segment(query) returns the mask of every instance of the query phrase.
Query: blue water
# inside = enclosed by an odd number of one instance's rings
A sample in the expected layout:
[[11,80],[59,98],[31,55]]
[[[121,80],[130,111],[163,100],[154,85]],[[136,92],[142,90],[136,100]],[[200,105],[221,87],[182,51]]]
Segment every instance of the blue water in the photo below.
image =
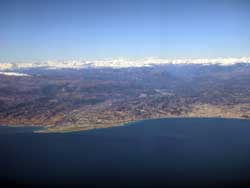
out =
[[86,187],[197,187],[241,187],[250,185],[250,120],[218,119],[202,119],[164,119],[143,121],[129,124],[125,126],[87,131],[67,133],[54,133],[44,134],[32,133],[33,129],[0,127],[0,185],[55,187],[73,187],[77,186]]

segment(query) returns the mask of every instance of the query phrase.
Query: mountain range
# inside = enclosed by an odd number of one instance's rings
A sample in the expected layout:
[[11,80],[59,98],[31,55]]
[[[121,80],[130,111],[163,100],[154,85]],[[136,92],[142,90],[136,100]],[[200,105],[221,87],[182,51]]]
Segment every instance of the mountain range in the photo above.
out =
[[195,64],[212,65],[216,64],[221,65],[231,65],[239,63],[250,63],[250,57],[243,57],[239,58],[214,58],[206,59],[202,58],[196,59],[192,58],[184,59],[186,58],[178,59],[173,59],[155,58],[133,59],[129,59],[121,58],[115,59],[93,60],[64,60],[32,61],[4,61],[0,62],[0,70],[13,70],[18,69],[37,68],[58,69],[62,69],[62,68],[66,69],[71,68],[71,69],[92,68],[119,68],[140,67],[171,64]]

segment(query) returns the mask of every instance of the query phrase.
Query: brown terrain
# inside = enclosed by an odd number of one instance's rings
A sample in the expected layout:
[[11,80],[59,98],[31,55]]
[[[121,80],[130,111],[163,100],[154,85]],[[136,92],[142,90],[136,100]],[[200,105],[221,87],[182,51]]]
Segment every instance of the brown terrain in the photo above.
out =
[[78,70],[70,69],[53,70],[39,69],[18,70],[31,75],[32,76],[12,76],[0,75],[0,125],[25,125],[30,126],[38,125],[46,127],[45,132],[59,132],[91,129],[121,125],[127,122],[135,121],[144,119],[174,117],[212,117],[235,118],[242,118],[246,119],[250,118],[250,65],[246,64],[239,64],[230,66],[208,65],[168,65],[143,68],[130,68],[118,69],[104,68],[100,69],[87,68]]

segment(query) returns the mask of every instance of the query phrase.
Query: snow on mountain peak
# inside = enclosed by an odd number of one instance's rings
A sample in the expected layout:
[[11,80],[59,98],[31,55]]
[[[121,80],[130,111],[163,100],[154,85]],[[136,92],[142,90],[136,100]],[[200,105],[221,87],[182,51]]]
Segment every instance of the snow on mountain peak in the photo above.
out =
[[100,68],[105,67],[118,68],[139,67],[143,67],[156,65],[171,64],[201,64],[205,65],[216,64],[227,66],[225,65],[233,65],[237,63],[250,63],[250,57],[243,57],[241,58],[218,58],[208,59],[200,58],[176,59],[155,58],[133,59],[118,58],[116,59],[93,60],[64,60],[62,61],[58,60],[54,61],[48,60],[50,61],[32,62],[6,62],[0,63],[0,70],[12,70],[26,68],[37,68],[58,69],[63,69],[68,68],[77,69],[90,67],[93,68]]
[[11,76],[30,76],[30,75],[22,73],[10,72],[0,72],[0,75]]

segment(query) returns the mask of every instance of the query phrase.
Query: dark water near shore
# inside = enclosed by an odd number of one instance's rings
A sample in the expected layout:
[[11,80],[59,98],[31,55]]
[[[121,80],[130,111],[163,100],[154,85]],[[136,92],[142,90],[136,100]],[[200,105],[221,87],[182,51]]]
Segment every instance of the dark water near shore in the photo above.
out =
[[18,128],[0,127],[0,183],[4,186],[10,185],[14,186],[69,187],[81,186],[86,187],[168,187],[250,187],[250,120],[216,119],[202,119],[164,119],[143,121],[130,124],[126,126],[80,132],[39,134],[32,133],[33,129],[25,128]]

